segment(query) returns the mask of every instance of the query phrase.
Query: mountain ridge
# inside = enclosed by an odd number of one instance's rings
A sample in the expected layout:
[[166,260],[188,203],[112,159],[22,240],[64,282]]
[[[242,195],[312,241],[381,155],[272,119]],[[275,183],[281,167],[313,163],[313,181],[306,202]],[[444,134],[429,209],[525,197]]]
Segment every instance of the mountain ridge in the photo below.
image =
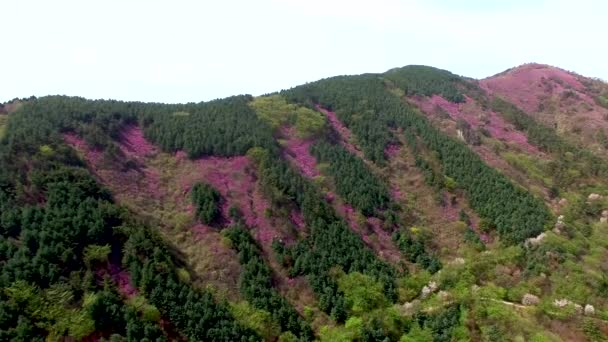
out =
[[[601,123],[579,133],[557,129],[544,119],[556,109],[569,109],[575,123],[601,110],[602,85],[575,76],[561,69],[535,64],[518,67],[480,81],[428,66],[407,66],[382,73],[331,77],[263,96],[242,95],[200,103],[169,104],[97,100],[59,96],[32,98],[12,102],[0,146],[0,262],[2,266],[0,308],[8,319],[0,319],[0,333],[3,338],[71,337],[76,339],[289,340],[492,340],[500,335],[516,340],[586,340],[607,333],[608,306],[604,259],[608,252],[608,167],[590,137],[605,128]],[[535,111],[557,95],[557,107]],[[39,314],[41,306],[55,315]],[[573,91],[563,102],[558,96]],[[55,300],[58,293],[70,301]],[[590,105],[592,110],[573,109]]]

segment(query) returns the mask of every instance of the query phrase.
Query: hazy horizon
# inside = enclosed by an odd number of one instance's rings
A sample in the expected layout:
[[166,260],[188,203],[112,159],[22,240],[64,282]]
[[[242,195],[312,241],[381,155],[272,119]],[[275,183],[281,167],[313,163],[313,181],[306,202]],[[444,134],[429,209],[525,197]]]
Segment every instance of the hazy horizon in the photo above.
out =
[[608,66],[603,60],[608,50],[602,42],[602,15],[608,12],[608,2],[583,0],[574,5],[567,1],[514,1],[499,4],[476,0],[455,3],[447,1],[381,1],[370,3],[363,1],[293,1],[265,0],[257,2],[229,1],[218,3],[139,1],[122,2],[113,0],[98,4],[64,1],[23,1],[2,4],[6,31],[11,33],[5,37],[0,88],[0,103],[15,98],[61,94],[84,97],[153,102],[197,102],[244,93],[258,95],[337,75],[376,72],[411,64],[424,64],[444,69],[467,77],[484,78],[521,64],[533,62],[552,65],[587,76],[608,79]]

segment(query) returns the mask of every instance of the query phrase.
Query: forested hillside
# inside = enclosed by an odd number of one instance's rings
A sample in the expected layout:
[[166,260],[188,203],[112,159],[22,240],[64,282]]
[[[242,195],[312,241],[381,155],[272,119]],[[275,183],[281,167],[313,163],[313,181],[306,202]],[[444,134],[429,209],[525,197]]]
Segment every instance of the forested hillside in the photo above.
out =
[[0,106],[0,341],[313,341],[602,341],[608,339],[608,193],[606,83],[555,68],[534,64],[513,69],[480,81],[428,66],[407,66],[382,73],[332,77],[262,96],[240,95],[206,102],[182,104],[140,103],[61,96],[16,99]]

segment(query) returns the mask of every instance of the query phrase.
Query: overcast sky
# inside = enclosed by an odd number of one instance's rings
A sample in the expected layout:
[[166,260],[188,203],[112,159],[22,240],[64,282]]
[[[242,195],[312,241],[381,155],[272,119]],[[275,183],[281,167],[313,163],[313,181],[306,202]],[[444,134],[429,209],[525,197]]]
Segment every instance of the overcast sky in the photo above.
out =
[[335,75],[385,71],[390,68],[412,64],[423,64],[444,68],[461,75],[482,78],[526,62],[547,63],[586,75],[608,79],[608,0],[549,1],[529,0],[504,1],[476,0],[387,1],[331,0],[225,0],[205,1],[53,0],[1,0],[0,101],[21,97],[61,94],[98,98],[163,102],[195,102],[242,93],[257,95]]

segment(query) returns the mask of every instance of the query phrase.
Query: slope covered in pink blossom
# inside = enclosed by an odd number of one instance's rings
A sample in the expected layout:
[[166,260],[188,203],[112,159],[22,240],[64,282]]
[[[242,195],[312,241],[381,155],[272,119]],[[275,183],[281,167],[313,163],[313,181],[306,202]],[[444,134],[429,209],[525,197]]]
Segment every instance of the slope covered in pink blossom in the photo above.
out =
[[608,109],[597,104],[594,98],[595,94],[587,86],[591,85],[594,81],[558,68],[539,64],[527,64],[479,81],[480,86],[490,94],[504,98],[549,127],[555,127],[559,133],[568,134],[574,141],[578,141],[587,146],[592,146],[595,150],[603,148],[596,140],[598,131],[608,132]]
[[[352,206],[337,198],[333,192],[328,191],[325,198],[331,203],[338,214],[345,219],[350,228],[360,236],[369,247],[375,251],[382,258],[391,263],[396,264],[400,259],[400,252],[391,239],[391,235],[382,228],[382,221],[376,218],[369,218],[363,217],[364,222],[358,222],[357,218],[358,214]],[[299,138],[295,135],[293,129],[288,127],[282,127],[281,134],[285,141],[283,145],[284,157],[297,167],[304,176],[311,178],[321,175],[316,166],[317,166],[316,158],[310,154],[309,149],[313,142],[312,140]],[[363,159],[363,154],[351,141],[352,133],[337,117],[335,113],[316,105],[318,110],[327,116],[329,122],[340,138],[341,144],[352,153]],[[292,212],[290,216],[292,222],[301,229],[305,226],[300,212]],[[388,145],[386,153],[396,153],[399,147],[395,145]],[[393,194],[399,194],[398,190]]]
[[[184,226],[193,234],[180,248],[193,258],[192,262],[200,264],[193,269],[206,273],[201,278],[214,284],[236,290],[240,268],[235,252],[223,243],[218,228],[203,224],[194,220],[194,210],[191,202],[190,191],[197,182],[205,182],[217,189],[221,196],[221,226],[230,225],[229,208],[233,206],[239,208],[246,224],[252,228],[252,234],[267,253],[271,253],[271,244],[274,239],[280,239],[287,243],[293,243],[294,233],[288,224],[269,214],[270,204],[263,194],[258,184],[254,166],[246,156],[224,157],[209,156],[192,160],[183,152],[179,151],[173,154],[162,153],[146,140],[141,129],[137,126],[128,126],[120,134],[121,138],[117,143],[126,160],[132,160],[136,166],[125,170],[114,162],[104,161],[104,153],[90,148],[83,139],[74,134],[66,134],[64,138],[66,142],[78,150],[99,179],[112,191],[118,201],[145,215],[152,215],[171,228],[176,224]],[[286,220],[292,221],[294,228],[304,228],[301,213],[294,211]],[[175,216],[185,214],[188,220]]]
[[80,152],[83,153],[83,157],[88,161],[92,161],[94,164],[98,164],[102,162],[102,157],[103,152],[97,149],[90,148],[85,141],[81,137],[76,134],[72,132],[67,132],[62,135],[67,144],[73,147]]
[[341,142],[350,152],[359,156],[360,157],[362,156],[362,152],[351,142],[352,135],[350,130],[339,120],[335,112],[325,109],[318,105],[316,107],[319,111],[327,116],[329,122],[332,127],[338,134],[341,138]]
[[507,97],[511,101],[527,112],[537,112],[540,102],[540,95],[543,95],[548,89],[545,80],[552,80],[557,91],[561,92],[565,87],[582,92],[584,88],[576,75],[560,69],[546,65],[532,63],[521,66],[480,81],[480,85],[491,94],[495,93],[501,96]]
[[283,127],[281,131],[282,136],[285,140],[283,151],[283,156],[299,169],[302,174],[309,178],[313,178],[319,175],[319,173],[316,167],[317,162],[315,157],[311,155],[309,150],[314,141],[311,139],[305,139],[297,137],[295,129],[291,127]]
[[474,129],[484,128],[494,138],[519,148],[529,153],[539,154],[540,152],[537,147],[529,143],[526,135],[522,132],[517,130],[494,111],[482,109],[480,105],[472,98],[465,96],[466,102],[458,104],[451,102],[438,95],[434,95],[431,97],[420,97],[411,99],[422,111],[428,115],[435,115],[438,108],[448,114],[454,121],[463,120],[469,124]]
[[401,259],[401,255],[399,250],[392,240],[390,233],[384,230],[381,219],[370,217],[366,217],[356,212],[352,206],[336,199],[334,193],[328,193],[327,198],[332,203],[334,208],[339,215],[345,219],[348,226],[362,238],[366,245],[376,252],[378,256],[390,263],[397,265]]
[[[64,134],[64,140],[78,151],[96,176],[113,194],[116,200],[132,210],[152,219],[161,227],[160,231],[183,252],[188,262],[204,284],[222,288],[232,297],[238,296],[238,278],[240,271],[240,265],[234,251],[222,242],[222,238],[217,230],[196,223],[191,208],[189,194],[183,194],[183,187],[190,188],[193,184],[183,185],[182,179],[188,179],[188,174],[196,174],[195,163],[160,152],[151,144],[145,140],[139,126],[130,126],[121,133],[122,139],[116,143],[123,154],[120,161],[106,159],[103,152],[93,149],[80,137],[74,134]],[[135,165],[126,169],[122,164],[128,160],[133,161]],[[121,281],[125,277],[117,272],[117,280]],[[201,180],[202,178],[191,177],[190,181]],[[178,238],[185,235],[190,237],[188,239]],[[186,214],[186,220],[179,216]]]
[[[443,199],[441,205],[437,200],[437,190],[426,183],[425,178],[421,171],[416,165],[414,155],[408,146],[403,135],[398,132],[394,132],[400,144],[385,150],[388,164],[387,174],[393,200],[404,208],[408,216],[408,224],[428,231],[434,237],[428,247],[444,260],[448,260],[459,256],[459,248],[462,244],[464,232],[460,229],[458,224],[460,211],[464,210],[469,216],[473,228],[477,227],[479,218],[470,208],[462,191],[457,190],[451,193],[442,191],[441,195]],[[429,111],[433,110],[430,102],[425,102]],[[420,153],[428,153],[426,150]]]
[[144,157],[150,156],[158,152],[158,149],[148,141],[145,138],[143,132],[138,126],[134,125],[129,125],[122,130],[120,135],[121,137],[119,146],[123,153],[137,159],[143,160]]
[[[231,223],[228,212],[231,206],[239,208],[247,225],[254,228],[253,235],[263,246],[269,246],[275,238],[289,242],[294,238],[283,229],[277,229],[280,225],[274,224],[273,220],[268,214],[270,203],[266,199],[258,185],[253,165],[246,156],[224,157],[209,156],[191,160],[187,159],[183,152],[177,152],[178,170],[191,170],[180,175],[179,180],[180,187],[185,197],[184,202],[189,202],[189,195],[191,187],[198,182],[206,182],[215,188],[221,194],[222,200],[221,211],[227,225]],[[199,225],[197,229],[202,230],[203,225]]]
[[131,298],[139,293],[138,289],[133,286],[131,282],[131,278],[129,273],[118,265],[114,264],[109,264],[107,268],[100,271],[101,275],[108,274],[111,278],[116,284],[118,290],[121,295],[127,298]]
[[90,147],[81,137],[73,133],[65,133],[63,137],[66,142],[80,152],[94,174],[105,184],[109,184],[118,199],[135,196],[143,201],[154,200],[159,200],[163,195],[160,185],[160,172],[154,168],[147,167],[142,163],[143,157],[130,148],[121,143],[118,144],[120,149],[124,153],[126,158],[135,161],[135,167],[126,168],[116,166],[112,160],[106,160],[103,151]]

